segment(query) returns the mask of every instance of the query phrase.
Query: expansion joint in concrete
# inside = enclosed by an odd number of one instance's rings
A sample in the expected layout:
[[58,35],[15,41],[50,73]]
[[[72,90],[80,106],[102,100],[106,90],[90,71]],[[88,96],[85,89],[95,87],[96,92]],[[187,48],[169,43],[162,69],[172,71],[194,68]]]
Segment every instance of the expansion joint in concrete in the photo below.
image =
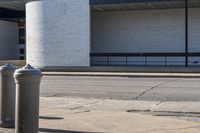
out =
[[74,107],[69,110],[77,110],[83,108],[83,107],[92,105],[96,104],[100,102],[100,100],[99,100],[97,101],[96,101],[82,105],[75,107]]

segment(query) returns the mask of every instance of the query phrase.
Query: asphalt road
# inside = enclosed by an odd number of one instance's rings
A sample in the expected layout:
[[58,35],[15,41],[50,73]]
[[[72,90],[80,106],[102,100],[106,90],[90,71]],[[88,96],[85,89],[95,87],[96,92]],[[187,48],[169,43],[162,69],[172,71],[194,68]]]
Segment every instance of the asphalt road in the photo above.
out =
[[112,99],[125,100],[158,101],[200,101],[200,79],[196,78],[140,78],[118,77],[102,77],[68,76],[44,76],[41,83],[41,96],[55,96],[59,97],[61,96],[78,97],[91,98]]

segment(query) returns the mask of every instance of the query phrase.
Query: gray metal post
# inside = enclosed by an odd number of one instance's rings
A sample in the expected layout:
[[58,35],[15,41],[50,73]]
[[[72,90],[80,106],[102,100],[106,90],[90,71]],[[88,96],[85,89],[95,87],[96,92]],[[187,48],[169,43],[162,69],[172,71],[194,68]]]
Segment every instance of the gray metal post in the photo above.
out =
[[188,36],[188,0],[185,0],[185,66],[188,67],[188,42],[189,44],[188,38],[189,34]]
[[28,64],[24,67],[15,71],[14,75],[16,86],[16,128],[15,133],[38,133],[39,109],[39,93],[40,83],[42,75],[40,70],[34,68]]
[[16,67],[10,64],[6,64],[0,68],[0,127],[9,128],[13,128],[15,125],[15,84],[13,76],[14,70],[15,72]]

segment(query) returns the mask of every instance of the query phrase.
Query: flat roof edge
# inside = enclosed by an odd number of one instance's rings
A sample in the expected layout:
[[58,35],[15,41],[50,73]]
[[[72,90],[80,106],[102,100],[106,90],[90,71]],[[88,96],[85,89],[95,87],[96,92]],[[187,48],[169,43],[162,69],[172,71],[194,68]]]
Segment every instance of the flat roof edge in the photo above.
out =
[[[123,3],[121,4],[126,3],[135,3],[150,2],[157,2],[172,1],[186,1],[184,0],[89,0],[90,4],[90,5],[103,4],[118,4]],[[0,0],[0,2],[12,2],[16,1],[21,2],[19,1],[23,2],[27,2],[36,1],[38,0]]]

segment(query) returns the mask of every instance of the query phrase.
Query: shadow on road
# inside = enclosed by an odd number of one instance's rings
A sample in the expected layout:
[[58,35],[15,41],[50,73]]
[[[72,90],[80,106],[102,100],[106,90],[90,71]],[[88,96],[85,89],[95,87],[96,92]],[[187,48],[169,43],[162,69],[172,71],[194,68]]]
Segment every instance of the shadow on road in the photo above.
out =
[[[45,132],[45,133],[98,133],[98,132],[67,131],[67,130],[59,130],[59,129],[47,129],[47,128],[41,128],[39,129],[40,132]],[[100,132],[99,133],[100,133]]]

